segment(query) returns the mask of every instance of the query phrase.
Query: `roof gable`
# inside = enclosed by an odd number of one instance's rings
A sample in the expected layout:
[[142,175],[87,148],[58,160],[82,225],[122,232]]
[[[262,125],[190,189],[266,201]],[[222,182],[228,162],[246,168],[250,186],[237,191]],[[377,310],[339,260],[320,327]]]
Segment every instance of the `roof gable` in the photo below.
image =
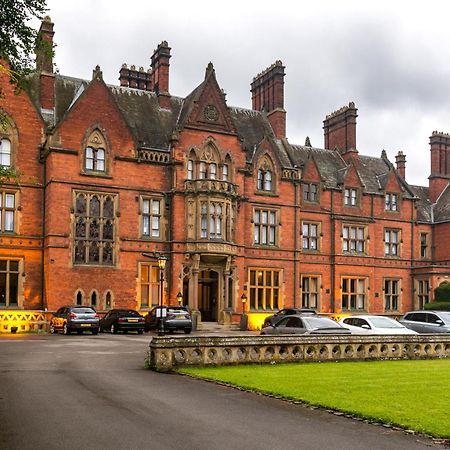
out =
[[353,160],[351,160],[348,166],[343,170],[341,175],[342,177],[342,184],[353,187],[359,187],[363,188],[365,186],[360,176]]
[[311,153],[305,163],[304,168],[302,172],[302,180],[313,181],[323,181],[316,162],[314,157]]
[[204,82],[200,85],[186,98],[179,124],[183,126],[193,127],[218,132],[216,131],[236,134],[236,129],[225,101],[225,98],[217,82],[214,69],[212,63],[209,63],[207,68]]

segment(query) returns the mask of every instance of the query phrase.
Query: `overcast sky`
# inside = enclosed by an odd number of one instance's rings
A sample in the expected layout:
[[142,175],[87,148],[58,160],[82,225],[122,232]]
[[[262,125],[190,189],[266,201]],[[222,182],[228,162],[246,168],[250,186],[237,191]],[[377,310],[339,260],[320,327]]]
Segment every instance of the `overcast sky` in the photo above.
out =
[[287,136],[292,144],[303,144],[308,134],[313,146],[323,147],[323,119],[328,114],[353,100],[358,108],[357,147],[361,154],[379,156],[384,148],[393,163],[399,149],[407,155],[406,178],[410,184],[427,185],[430,168],[429,153],[429,137],[434,129],[450,133],[450,1],[345,1],[229,0],[225,2],[212,1],[90,0],[47,0],[50,15],[55,25],[56,65],[61,74],[88,79],[92,77],[92,69],[99,63],[106,83],[118,84],[118,74],[122,63],[150,68],[150,58],[158,43],[166,39],[172,49],[170,72],[170,91],[172,95],[187,96],[204,78],[205,69],[209,61],[213,62],[219,84],[227,93],[228,106],[251,107],[250,84],[254,76],[280,58],[285,66],[285,108],[287,112]]

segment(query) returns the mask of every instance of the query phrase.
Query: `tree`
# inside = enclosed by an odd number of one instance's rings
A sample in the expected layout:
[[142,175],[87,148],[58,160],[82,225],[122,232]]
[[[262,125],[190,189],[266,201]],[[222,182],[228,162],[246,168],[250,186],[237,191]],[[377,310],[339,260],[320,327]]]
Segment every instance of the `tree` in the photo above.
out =
[[[31,19],[36,18],[41,20],[47,10],[46,5],[46,0],[1,0],[0,5],[0,75],[6,72],[9,77],[10,82],[14,84],[19,90],[23,87],[26,75],[32,71],[32,56],[37,48],[42,48],[43,51],[54,51],[50,48],[44,48],[49,45],[38,38],[38,31],[28,25]],[[5,115],[0,112],[0,124],[4,124],[6,119]]]

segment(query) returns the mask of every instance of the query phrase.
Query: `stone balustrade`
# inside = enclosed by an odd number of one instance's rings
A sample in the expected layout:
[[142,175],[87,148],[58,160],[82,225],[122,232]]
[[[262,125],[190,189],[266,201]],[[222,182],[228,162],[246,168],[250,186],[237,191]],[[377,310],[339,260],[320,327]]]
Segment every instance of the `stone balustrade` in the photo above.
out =
[[271,363],[352,360],[450,358],[450,334],[430,335],[380,336],[376,335],[326,336],[232,336],[220,337],[216,336],[188,337],[181,336],[155,337],[151,341],[148,354],[147,364],[150,369],[161,372],[167,372],[181,366],[231,365],[254,363]]

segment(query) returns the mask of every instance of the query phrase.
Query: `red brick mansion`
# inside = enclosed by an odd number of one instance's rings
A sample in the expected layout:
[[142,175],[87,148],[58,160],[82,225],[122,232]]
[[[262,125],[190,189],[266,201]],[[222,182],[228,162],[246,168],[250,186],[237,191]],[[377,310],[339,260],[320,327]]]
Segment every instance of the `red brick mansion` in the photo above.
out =
[[[248,298],[245,307],[249,313],[268,313],[285,306],[312,307],[324,312],[361,312],[399,314],[433,300],[432,290],[450,276],[450,135],[433,131],[431,138],[431,171],[428,187],[412,186],[405,181],[406,156],[399,151],[393,164],[384,152],[378,157],[360,155],[356,141],[357,109],[352,102],[324,119],[324,148],[291,144],[286,137],[286,112],[284,108],[284,67],[279,60],[251,81],[252,109],[228,106],[210,63],[203,80],[187,97],[175,97],[169,90],[170,47],[163,41],[152,54],[150,71],[122,65],[119,85],[106,85],[97,66],[89,80],[54,74],[51,56],[37,55],[35,73],[30,77],[27,89],[15,95],[6,75],[2,75],[0,106],[9,119],[7,127],[0,130],[0,309],[53,311],[65,304],[93,305],[101,311],[114,307],[129,307],[144,311],[159,303],[162,292],[164,303],[177,304],[179,300],[201,314],[202,321],[235,322],[242,311],[242,295]],[[44,40],[53,41],[53,24],[47,17],[40,27]],[[167,258],[162,288],[157,258],[161,254]]]

